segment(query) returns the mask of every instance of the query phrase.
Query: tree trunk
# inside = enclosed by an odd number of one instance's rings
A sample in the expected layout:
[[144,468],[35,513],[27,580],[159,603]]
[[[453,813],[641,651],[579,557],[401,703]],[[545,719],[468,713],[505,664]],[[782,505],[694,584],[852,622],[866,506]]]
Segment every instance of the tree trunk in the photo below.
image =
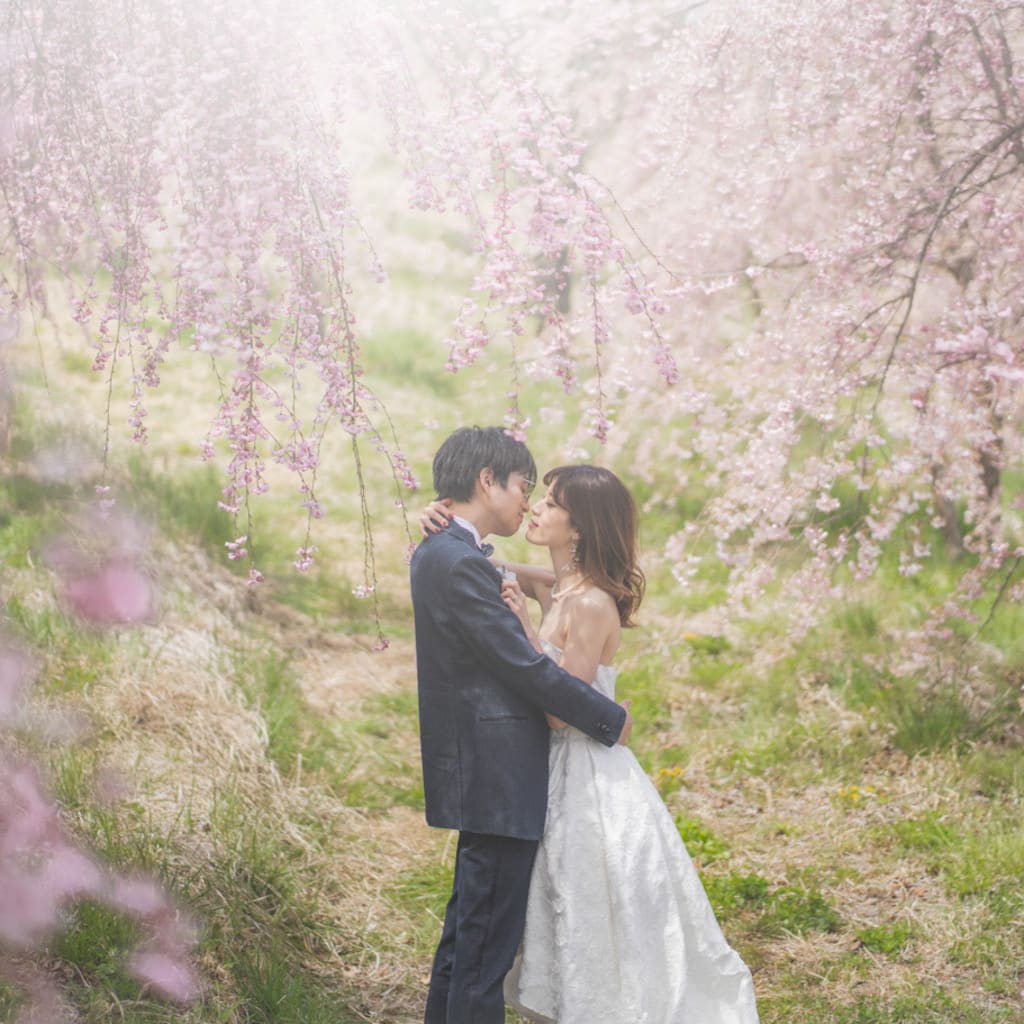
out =
[[941,488],[941,480],[945,472],[945,467],[939,463],[932,466],[933,494],[934,506],[943,523],[942,531],[951,554],[960,556],[964,551],[964,539],[955,502],[944,493]]

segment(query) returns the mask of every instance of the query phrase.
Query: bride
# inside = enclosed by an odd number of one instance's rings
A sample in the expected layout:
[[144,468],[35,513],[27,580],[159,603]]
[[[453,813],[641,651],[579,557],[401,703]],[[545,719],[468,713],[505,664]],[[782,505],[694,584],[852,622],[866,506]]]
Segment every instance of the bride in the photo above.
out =
[[[723,936],[697,874],[666,806],[628,747],[603,747],[551,717],[548,820],[533,869],[523,945],[505,984],[507,1002],[528,1020],[545,1024],[755,1024],[758,1020],[750,972]],[[590,465],[553,468],[543,479],[549,490],[533,507],[526,534],[528,542],[549,548],[553,570],[506,564],[502,596],[521,621],[531,642],[575,675],[613,697],[616,671],[612,666],[623,626],[629,626],[643,595],[644,577],[635,563],[637,515],[631,495],[612,472]],[[543,615],[538,629],[531,623],[525,598],[537,600]],[[435,502],[424,518],[443,516],[444,508]]]

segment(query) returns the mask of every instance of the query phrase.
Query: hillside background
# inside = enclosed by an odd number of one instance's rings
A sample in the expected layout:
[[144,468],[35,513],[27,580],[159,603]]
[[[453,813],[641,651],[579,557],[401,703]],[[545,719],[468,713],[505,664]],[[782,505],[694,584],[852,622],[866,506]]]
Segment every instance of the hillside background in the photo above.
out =
[[[119,502],[147,522],[150,540],[144,564],[160,595],[152,623],[105,633],[82,628],[64,607],[45,550],[94,498],[103,423],[93,398],[101,386],[71,342],[52,343],[22,346],[17,356],[18,384],[0,474],[0,588],[5,628],[39,658],[33,707],[86,720],[62,742],[15,737],[41,760],[70,827],[96,853],[124,870],[155,872],[199,921],[198,964],[206,986],[202,1002],[185,1011],[148,996],[122,969],[135,925],[88,901],[69,908],[66,928],[38,955],[84,1021],[364,1021],[401,1024],[416,1021],[450,879],[453,838],[422,823],[411,618],[405,580],[405,527],[398,512],[379,515],[377,557],[387,650],[377,653],[371,604],[352,593],[361,573],[358,508],[338,473],[314,571],[294,572],[286,509],[262,517],[256,547],[269,579],[253,589],[223,554],[231,523],[216,509],[219,479],[199,462],[182,408],[191,383],[169,376],[166,424],[142,451],[118,443],[111,484]],[[644,562],[651,584],[639,626],[622,645],[620,694],[634,699],[634,749],[667,800],[729,938],[753,969],[763,1021],[832,1024],[1019,1021],[1024,973],[1022,667],[1019,612],[1001,608],[965,653],[972,693],[897,678],[887,671],[895,632],[913,622],[961,567],[940,557],[910,580],[891,567],[857,588],[808,637],[793,645],[782,617],[727,621],[718,611],[722,578],[677,584],[658,549],[687,514],[686,489],[675,507],[646,504],[643,528]],[[492,386],[486,376],[442,376],[428,365],[429,338],[392,337],[367,352],[425,479],[433,446],[457,421],[487,421]],[[566,423],[553,423],[530,440],[544,465],[566,456]],[[112,803],[96,792],[112,769],[130,784]],[[56,480],[46,471],[59,452],[77,468]],[[14,1019],[20,995],[0,988],[6,1019]],[[630,482],[629,451],[607,460]],[[509,540],[511,557],[536,558],[520,538]],[[377,508],[386,508],[388,483],[377,481]]]

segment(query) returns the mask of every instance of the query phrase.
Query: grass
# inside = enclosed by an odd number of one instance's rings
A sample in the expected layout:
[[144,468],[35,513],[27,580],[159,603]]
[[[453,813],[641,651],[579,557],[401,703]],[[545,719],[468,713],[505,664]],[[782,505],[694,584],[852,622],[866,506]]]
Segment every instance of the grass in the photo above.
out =
[[0,982],[0,1019],[7,1021],[16,1019],[16,1015],[22,1006],[24,1001],[20,994],[12,987]]
[[909,946],[915,935],[915,928],[907,922],[895,922],[891,924],[868,927],[857,932],[857,937],[866,949],[872,952],[891,957],[895,956],[903,952]]
[[139,984],[124,971],[124,962],[141,935],[136,923],[117,912],[87,901],[76,904],[68,916],[64,927],[58,934],[49,951],[52,956],[75,966],[76,970],[89,979],[92,986],[105,990],[118,999],[132,999],[138,994]]
[[897,748],[910,755],[928,751],[950,749],[965,749],[972,739],[975,730],[969,710],[956,690],[944,689],[939,692],[920,696],[915,693],[896,691],[888,702],[888,716],[894,727],[892,741]]
[[929,984],[920,984],[913,992],[900,995],[887,1002],[861,997],[849,1005],[836,1006],[832,1000],[809,992],[798,997],[766,1000],[760,1008],[763,1024],[779,1024],[801,1020],[812,1021],[816,1024],[1005,1024],[1019,1019],[1011,1010],[998,1008],[993,1011],[982,1011],[968,1001]]
[[[197,957],[209,966],[204,1004],[186,1011],[150,999],[125,969],[126,955],[145,934],[144,925],[103,905],[86,901],[68,905],[65,921],[44,952],[44,967],[62,979],[64,994],[82,1020],[175,1021],[357,1021],[348,985],[323,970],[332,950],[318,895],[326,886],[311,869],[310,842],[315,846],[326,820],[311,817],[304,824],[308,839],[282,829],[281,812],[259,806],[230,777],[216,784],[208,809],[193,808],[187,795],[169,817],[153,810],[152,795],[161,782],[143,772],[137,796],[110,805],[96,796],[105,768],[123,753],[121,727],[104,715],[104,700],[127,675],[146,672],[150,648],[126,634],[104,634],[82,628],[61,609],[39,564],[39,550],[83,497],[71,487],[49,487],[15,473],[0,480],[0,549],[7,564],[27,566],[20,577],[6,576],[2,595],[4,628],[36,655],[39,671],[34,693],[37,706],[54,711],[64,704],[91,708],[93,726],[71,743],[39,744],[29,732],[19,739],[24,750],[36,749],[68,826],[103,862],[120,871],[152,873],[203,922]],[[265,723],[268,754],[285,773],[301,758],[316,761],[302,727],[304,706],[282,656],[255,663],[249,654],[263,639],[237,637],[226,650],[238,666],[238,686]],[[203,473],[174,484],[134,467],[130,490],[153,515],[167,513],[167,533],[215,548],[224,536],[223,523],[205,513],[212,481]],[[3,1020],[13,1013],[20,997],[14,988],[0,989]],[[164,613],[172,615],[179,602],[169,601]],[[24,457],[31,451],[21,440],[19,450]],[[198,778],[189,764],[185,778]]]
[[38,675],[41,690],[53,694],[77,694],[102,678],[111,661],[114,645],[110,636],[83,628],[56,606],[33,607],[24,598],[14,595],[3,603],[3,617],[10,632],[35,651],[43,653]]
[[729,922],[738,919],[744,931],[756,933],[763,937],[800,936],[812,932],[832,932],[838,930],[842,922],[840,915],[819,890],[798,885],[774,886],[762,875],[730,873],[726,875],[710,874],[704,880],[706,892],[720,921]]
[[767,936],[794,935],[803,935],[809,932],[832,932],[838,930],[842,919],[826,897],[817,889],[809,889],[798,886],[784,886],[772,892],[765,901],[765,907],[757,922],[756,928]]
[[245,1014],[247,1020],[257,1024],[344,1024],[360,1020],[354,1013],[341,1010],[334,999],[322,991],[316,980],[296,971],[285,947],[271,947],[264,950],[243,951],[236,959],[233,966],[233,975],[238,988],[246,994]]
[[38,544],[54,521],[54,509],[59,502],[67,498],[70,490],[65,486],[42,482],[24,474],[12,473],[0,477],[0,526],[4,543],[0,547],[0,556],[7,565],[24,565],[30,553]]
[[731,855],[731,850],[728,844],[698,820],[677,816],[675,820],[678,831],[691,857],[699,867],[713,864],[717,861],[728,859]]
[[949,823],[944,816],[936,812],[929,812],[917,818],[911,817],[895,822],[892,826],[892,830],[899,844],[906,850],[914,852],[937,853],[949,848],[959,841],[959,830]]
[[307,721],[305,703],[289,665],[289,657],[283,652],[268,651],[261,647],[237,663],[235,679],[265,724],[267,740],[267,754],[284,776],[291,775],[301,763],[304,770],[319,772],[326,768],[329,760],[329,732],[318,720]]
[[415,939],[417,947],[426,955],[436,946],[452,886],[453,851],[450,856],[436,857],[416,867],[403,870],[388,887],[387,896],[396,908],[405,913],[416,923]]
[[[188,469],[176,468],[173,477],[166,472],[158,472],[151,462],[134,453],[127,461],[124,487],[140,504],[140,510],[161,523],[162,528],[173,530],[184,539],[204,546],[212,552],[223,554],[225,543],[235,539],[236,533],[230,515],[218,507],[223,484],[212,464]],[[226,562],[236,571],[241,572],[240,563]]]
[[1024,859],[1024,825],[1017,814],[1008,819],[986,822],[976,830],[971,830],[961,839],[957,853],[942,870],[948,880],[948,884],[953,891],[962,895],[983,895],[990,894],[1020,878]]
[[361,718],[336,726],[336,737],[345,752],[335,772],[335,786],[348,804],[370,810],[381,810],[401,805],[419,810],[423,807],[423,792],[415,724],[417,717],[415,692],[376,695],[367,700]]
[[[452,842],[423,825],[410,618],[404,583],[404,538],[398,520],[379,523],[382,609],[396,652],[369,660],[373,609],[351,593],[363,570],[350,538],[361,530],[341,459],[325,473],[337,523],[319,539],[321,562],[305,577],[287,569],[296,542],[271,525],[291,497],[260,512],[259,545],[269,584],[254,594],[245,590],[222,551],[236,529],[216,508],[219,480],[181,451],[124,461],[118,480],[158,526],[152,562],[162,588],[162,622],[130,634],[84,631],[63,612],[40,554],[84,492],[21,471],[0,475],[0,591],[6,627],[38,656],[37,704],[87,710],[93,726],[72,745],[36,744],[69,824],[106,862],[124,870],[154,872],[202,925],[195,958],[208,982],[202,1005],[182,1011],[150,999],[122,969],[136,925],[98,905],[78,904],[43,960],[85,1021],[170,1022],[334,1021],[408,1024],[422,1013],[423,982],[450,888]],[[708,562],[683,592],[652,554],[709,498],[698,467],[683,462],[663,470],[691,475],[674,501],[654,502],[654,480],[637,486],[653,565],[642,628],[625,635],[618,691],[634,700],[634,750],[666,801],[727,936],[752,967],[764,1024],[1020,1024],[1020,978],[1024,976],[1024,906],[1019,892],[1024,761],[1017,702],[1024,671],[1024,626],[1019,609],[1001,607],[960,660],[908,676],[897,671],[896,631],[914,623],[964,566],[941,549],[922,573],[908,580],[886,559],[877,580],[855,585],[806,638],[764,659],[783,626],[772,619],[707,623],[699,618],[722,594],[728,569]],[[493,402],[491,382],[444,376],[435,393],[400,409],[420,475],[454,405]],[[404,387],[429,356],[396,332],[372,358],[372,373]],[[21,407],[12,452],[19,465],[63,435]],[[97,798],[97,784],[113,764],[136,788],[113,806]],[[566,426],[543,424],[536,447],[555,452]],[[0,1019],[14,1014],[19,993],[0,985]],[[376,508],[388,505],[390,484],[374,484]],[[555,394],[541,390],[530,401],[533,414]],[[517,540],[508,546],[515,557],[536,556]],[[625,468],[642,452],[618,452]]]

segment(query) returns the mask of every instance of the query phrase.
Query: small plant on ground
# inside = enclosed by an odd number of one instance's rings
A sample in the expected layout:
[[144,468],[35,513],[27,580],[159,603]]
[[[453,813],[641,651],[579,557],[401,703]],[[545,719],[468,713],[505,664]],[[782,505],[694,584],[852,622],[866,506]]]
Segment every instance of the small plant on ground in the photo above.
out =
[[867,927],[857,932],[857,936],[865,948],[872,952],[889,956],[893,956],[904,951],[910,943],[914,935],[914,928],[906,922],[895,922],[891,924]]

